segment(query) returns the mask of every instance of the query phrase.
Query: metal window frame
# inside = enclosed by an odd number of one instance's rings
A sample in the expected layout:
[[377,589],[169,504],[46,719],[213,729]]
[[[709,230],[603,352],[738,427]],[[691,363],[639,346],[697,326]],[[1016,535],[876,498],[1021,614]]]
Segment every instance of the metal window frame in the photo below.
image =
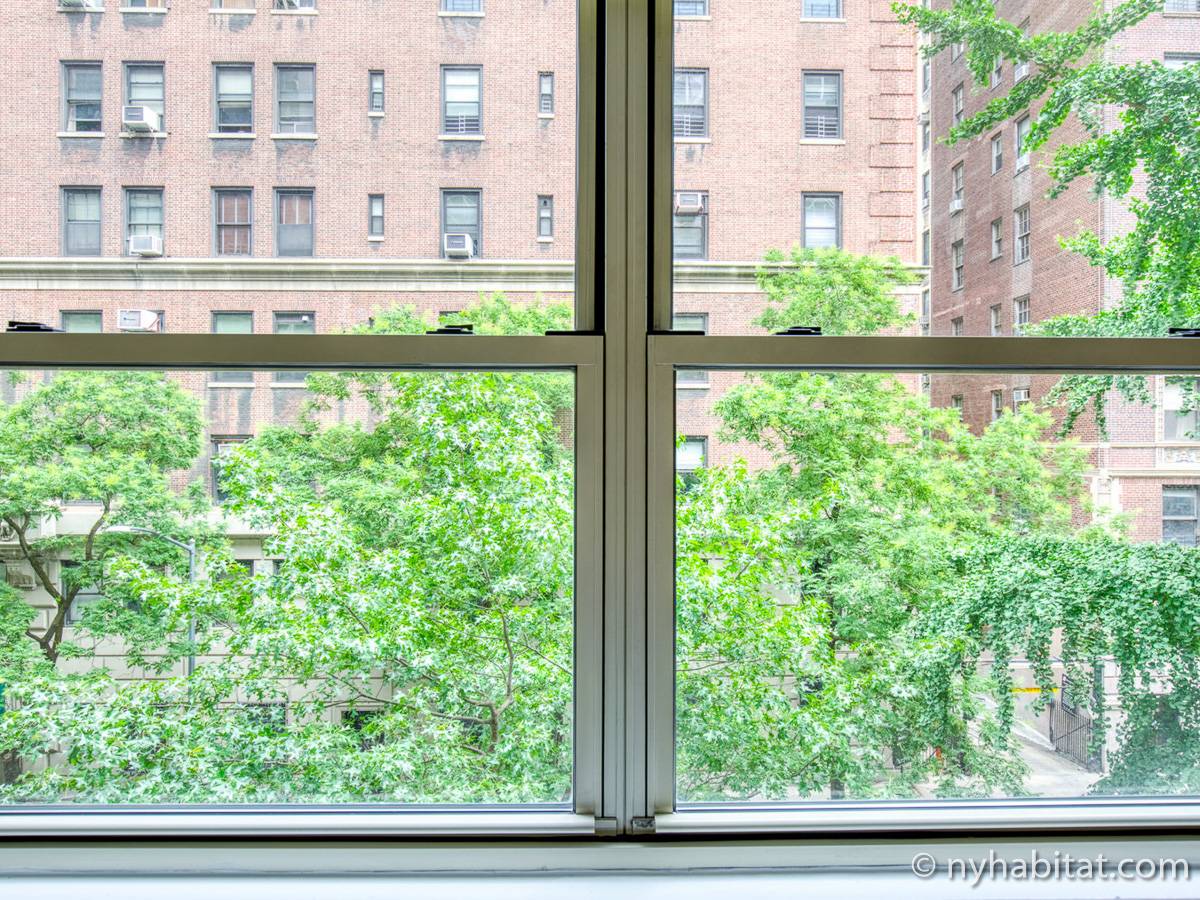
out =
[[[301,187],[274,187],[273,208],[274,256],[278,258],[312,258],[316,256],[316,220],[315,187]],[[281,220],[281,201],[283,197],[288,195],[305,195],[309,198],[310,206],[310,214],[311,252],[307,254],[281,254],[279,244]]]
[[[233,257],[249,258],[254,256],[254,187],[222,186],[213,186],[212,191],[212,244],[214,257]],[[225,227],[240,227],[221,223],[219,211],[222,195],[227,193],[246,193],[248,197],[248,222],[246,226],[249,230],[248,252],[244,254],[224,254],[220,252],[220,228]]]
[[[386,203],[385,194],[381,193],[368,193],[368,236],[373,237],[383,237],[385,234],[386,222]],[[372,208],[377,198],[379,202],[380,210],[378,215],[379,225],[378,232],[374,228],[375,221],[376,216]]]
[[439,241],[439,256],[445,259],[445,237],[447,233],[446,210],[446,200],[448,195],[457,194],[473,194],[476,198],[478,236],[475,242],[474,252],[474,258],[482,258],[483,216],[483,188],[468,188],[444,187],[439,189],[439,216],[440,220]]
[[[104,215],[103,211],[104,193],[102,186],[96,185],[65,185],[60,187],[61,250],[63,256],[70,258],[90,258],[102,256],[104,244]],[[70,223],[68,216],[68,197],[71,192],[89,191],[94,192],[98,195],[98,208],[99,212],[97,221],[98,237],[96,252],[83,254],[69,252],[67,240],[68,227]]]
[[835,201],[835,247],[840,249],[843,245],[843,194],[839,192],[803,192],[801,196],[801,245],[806,248],[810,247],[808,240],[808,201],[812,199],[831,199]]
[[845,75],[844,70],[827,69],[803,69],[801,73],[801,137],[809,139],[804,131],[807,126],[808,110],[806,83],[809,76],[835,76],[837,80],[837,96],[836,100],[837,122],[836,134],[828,137],[815,139],[841,140],[845,138]]
[[161,75],[162,100],[163,111],[160,117],[160,130],[165,132],[166,118],[166,99],[167,95],[166,82],[166,67],[164,62],[135,60],[122,62],[122,84],[124,105],[132,105],[131,98],[131,70],[137,68],[157,68]]
[[[213,132],[217,134],[253,134],[255,126],[254,122],[255,112],[255,83],[256,79],[255,66],[253,62],[215,62],[213,66],[212,109],[213,123]],[[248,131],[222,131],[220,119],[220,107],[221,97],[219,85],[219,75],[221,69],[248,69],[250,76],[250,121]]]
[[711,73],[708,67],[679,66],[672,69],[672,83],[671,106],[673,119],[676,106],[674,92],[674,80],[677,74],[682,73],[700,75],[703,87],[703,126],[702,133],[697,135],[678,135],[679,138],[706,139],[711,136]]
[[[93,134],[97,136],[103,136],[103,117],[104,113],[103,92],[103,77],[104,67],[102,61],[90,60],[63,60],[60,65],[61,99],[60,119],[62,130],[74,134]],[[100,128],[93,132],[78,131],[72,127],[71,114],[71,106],[69,73],[73,68],[90,68],[98,69],[100,73],[101,86],[99,102]]]
[[[368,73],[368,112],[383,113],[386,109],[386,80],[385,69],[370,69]],[[375,108],[374,101],[376,93],[379,97],[379,107]],[[378,92],[375,88],[375,81],[377,77],[379,84]]]
[[122,214],[123,256],[132,257],[129,247],[130,239],[132,235],[130,230],[132,226],[130,201],[132,194],[137,192],[148,193],[157,193],[159,197],[159,207],[162,220],[160,227],[164,250],[166,256],[165,244],[166,228],[166,202],[165,187],[158,185],[124,185],[122,189]]
[[[274,131],[279,134],[297,135],[306,134],[313,134],[317,132],[316,111],[316,92],[317,84],[315,63],[286,63],[274,62],[273,67],[274,82],[273,125]],[[310,102],[312,107],[311,128],[306,132],[292,130],[284,132],[282,128],[280,82],[280,73],[285,70],[309,70],[312,74],[312,88],[310,100],[301,102]]]
[[[440,129],[442,134],[461,134],[477,136],[484,134],[484,87],[483,64],[442,64],[439,69],[441,107],[440,112]],[[478,90],[477,94],[478,118],[479,123],[477,131],[465,132],[460,131],[450,132],[447,128],[449,118],[447,112],[447,73],[459,71],[473,71],[478,77]]]

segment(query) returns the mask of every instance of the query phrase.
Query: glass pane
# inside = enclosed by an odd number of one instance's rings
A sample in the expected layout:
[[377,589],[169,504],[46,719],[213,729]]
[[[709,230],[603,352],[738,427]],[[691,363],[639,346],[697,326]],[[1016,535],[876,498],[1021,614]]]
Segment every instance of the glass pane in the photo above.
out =
[[[1162,376],[921,375],[707,372],[708,391],[687,390],[696,373],[680,371],[676,396],[677,792],[681,803],[1196,794],[1200,697],[1195,684],[1200,554],[1197,544],[1200,451],[1162,440]],[[1090,687],[1064,703],[1063,681]]]
[[[0,596],[0,675],[4,704],[0,722],[0,804],[482,803],[567,805],[572,797],[574,544],[574,380],[569,372],[323,373],[280,389],[269,372],[250,373],[247,385],[216,383],[211,372],[57,371],[3,379],[0,424],[5,518],[14,525],[0,534],[7,575]],[[242,333],[246,313],[232,312],[213,321],[219,333]]]

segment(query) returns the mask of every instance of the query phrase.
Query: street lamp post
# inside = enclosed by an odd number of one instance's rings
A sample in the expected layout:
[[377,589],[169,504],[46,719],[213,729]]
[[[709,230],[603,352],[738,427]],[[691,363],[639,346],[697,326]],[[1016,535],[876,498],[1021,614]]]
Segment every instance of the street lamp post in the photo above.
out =
[[[188,585],[194,584],[196,573],[196,558],[197,550],[195,540],[183,542],[154,530],[140,526],[117,524],[101,530],[110,533],[136,533],[143,534],[157,538],[175,546],[186,552],[188,556]],[[186,661],[186,675],[190,677],[194,673],[195,663],[194,645],[195,641],[195,617],[189,614],[188,628],[189,654]]]

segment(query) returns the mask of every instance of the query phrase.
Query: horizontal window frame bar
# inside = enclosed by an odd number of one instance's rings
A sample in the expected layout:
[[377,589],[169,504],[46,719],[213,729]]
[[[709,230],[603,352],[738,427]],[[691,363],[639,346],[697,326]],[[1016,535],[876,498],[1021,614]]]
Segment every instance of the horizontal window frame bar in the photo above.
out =
[[1200,339],[1178,338],[920,337],[770,336],[725,337],[665,334],[649,336],[650,358],[654,365],[689,369],[772,370],[919,372],[1109,373],[1137,372],[1168,374],[1200,372]]
[[603,338],[586,335],[516,336],[446,335],[265,335],[0,333],[0,369],[143,369],[166,370],[275,369],[354,371],[434,369],[438,370],[561,369],[599,366],[602,354]]

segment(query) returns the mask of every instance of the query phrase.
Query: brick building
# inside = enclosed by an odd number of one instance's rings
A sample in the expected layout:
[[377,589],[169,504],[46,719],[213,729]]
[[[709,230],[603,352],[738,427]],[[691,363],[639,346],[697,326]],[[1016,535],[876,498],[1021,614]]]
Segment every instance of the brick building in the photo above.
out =
[[[1030,73],[1007,63],[997,69],[987,86],[975,86],[960,48],[949,48],[932,60],[929,117],[932,132],[930,197],[925,214],[931,237],[931,333],[935,335],[1018,336],[1025,325],[1061,315],[1094,313],[1113,305],[1121,289],[1081,257],[1062,249],[1059,240],[1088,229],[1103,236],[1121,232],[1129,223],[1128,212],[1113,200],[1097,200],[1081,181],[1053,201],[1046,196],[1051,184],[1046,165],[1058,143],[1081,140],[1085,133],[1077,120],[1066,123],[1050,146],[1028,154],[1020,144],[1029,120],[1009,121],[978,138],[951,147],[937,141],[955,122],[980,110],[993,97]],[[1094,465],[1093,494],[1098,504],[1131,516],[1134,539],[1196,541],[1196,494],[1200,479],[1200,444],[1188,438],[1188,422],[1170,409],[1177,395],[1159,379],[1150,379],[1159,409],[1111,397],[1106,403],[1107,434],[1099,434],[1094,421],[1082,421],[1073,434],[1091,450]],[[1026,376],[938,376],[931,379],[934,403],[961,406],[966,420],[979,428],[1006,410],[1042,398],[1058,379]],[[1189,3],[1167,3],[1168,9],[1118,37],[1107,53],[1112,62],[1159,61],[1169,65],[1195,61],[1200,44],[1200,17]],[[1033,32],[1076,28],[1095,10],[1091,0],[1042,3],[1031,0],[1001,0],[999,14]]]

